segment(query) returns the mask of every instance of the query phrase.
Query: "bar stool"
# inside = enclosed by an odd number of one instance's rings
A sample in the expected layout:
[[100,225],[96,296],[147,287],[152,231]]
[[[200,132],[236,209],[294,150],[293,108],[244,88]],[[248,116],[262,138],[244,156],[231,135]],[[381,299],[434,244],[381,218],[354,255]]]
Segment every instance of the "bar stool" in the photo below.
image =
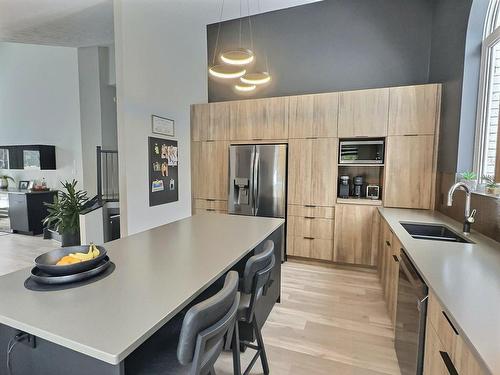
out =
[[[269,366],[264,344],[260,328],[255,316],[255,309],[261,297],[265,296],[271,281],[271,274],[275,264],[274,245],[273,241],[269,240],[264,243],[263,249],[255,255],[248,259],[240,285],[241,296],[239,305],[237,318],[238,322],[245,322],[252,325],[252,329],[257,341],[257,345],[247,341],[239,340],[240,344],[237,349],[243,351],[248,347],[257,351],[244,373],[246,375],[250,372],[256,361],[260,357],[264,374],[269,374]],[[236,323],[234,337],[239,338],[238,325]],[[241,368],[239,362],[235,361],[235,367]],[[235,349],[233,344],[233,356]],[[242,374],[241,370],[237,373]]]
[[[125,374],[130,375],[163,374],[215,375],[214,365],[223,349],[225,338],[229,331],[233,332],[236,321],[240,297],[238,290],[239,277],[237,271],[230,271],[226,276],[223,288],[215,295],[191,307],[184,316],[179,336],[171,333],[175,328],[175,324],[171,327],[164,327],[127,358],[125,365]],[[236,336],[233,340],[233,358],[239,364],[239,354]],[[235,367],[235,371],[239,371],[239,367]]]

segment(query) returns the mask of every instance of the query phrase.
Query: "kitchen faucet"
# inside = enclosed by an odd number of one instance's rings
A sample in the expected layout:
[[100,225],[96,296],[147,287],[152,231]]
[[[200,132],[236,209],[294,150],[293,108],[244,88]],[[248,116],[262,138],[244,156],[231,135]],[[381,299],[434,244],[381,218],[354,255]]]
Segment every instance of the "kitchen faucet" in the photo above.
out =
[[476,209],[473,209],[472,212],[470,211],[471,193],[471,189],[466,183],[462,182],[458,182],[450,187],[448,194],[447,206],[452,206],[453,202],[453,198],[454,192],[458,189],[462,190],[466,193],[465,210],[464,215],[465,217],[463,225],[463,232],[469,235],[471,226],[475,221]]

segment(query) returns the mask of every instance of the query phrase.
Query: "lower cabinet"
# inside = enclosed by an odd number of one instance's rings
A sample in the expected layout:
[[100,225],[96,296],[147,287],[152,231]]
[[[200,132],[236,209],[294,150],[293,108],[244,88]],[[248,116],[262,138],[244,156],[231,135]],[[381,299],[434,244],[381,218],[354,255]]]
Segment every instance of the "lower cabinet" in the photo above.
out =
[[223,200],[205,199],[194,199],[193,204],[193,214],[208,213],[227,213],[227,201]]
[[333,260],[336,262],[371,266],[375,266],[377,262],[379,227],[380,216],[376,206],[348,204],[337,204],[335,210],[335,236],[334,255]]
[[380,216],[380,229],[379,254],[378,263],[380,279],[390,319],[395,325],[397,299],[399,276],[399,260],[401,248],[401,245],[398,239],[392,232],[386,221]]
[[43,226],[42,221],[44,220],[48,213],[45,203],[53,203],[57,191],[51,191],[47,192],[27,193],[9,193],[9,213],[11,229],[16,232],[27,233],[35,235],[43,233]]
[[333,207],[311,207],[295,205],[288,205],[288,212],[287,235],[287,255],[315,259],[332,261],[333,255],[334,223],[333,216],[334,211]]
[[450,319],[447,313],[442,307],[434,294],[430,291],[429,296],[427,318],[425,350],[424,359],[424,375],[456,374],[465,375],[485,375],[488,373],[483,370],[479,363]]

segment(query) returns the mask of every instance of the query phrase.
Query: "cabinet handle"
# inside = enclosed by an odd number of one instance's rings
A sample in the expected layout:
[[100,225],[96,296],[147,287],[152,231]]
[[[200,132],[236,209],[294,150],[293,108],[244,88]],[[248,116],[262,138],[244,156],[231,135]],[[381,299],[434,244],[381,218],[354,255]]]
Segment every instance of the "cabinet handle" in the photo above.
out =
[[252,140],[256,141],[260,141],[264,139],[262,138],[253,138]]
[[211,208],[207,208],[206,211],[210,211],[213,212],[217,210]]
[[312,240],[315,238],[313,237],[308,237],[304,236],[303,238],[308,240]]
[[315,217],[313,216],[304,216],[305,219],[315,219]]
[[395,262],[399,262],[399,260],[397,256],[396,255],[392,255],[393,258]]
[[386,241],[386,245],[390,247],[391,245],[391,243],[390,242],[386,240],[385,243]]
[[317,206],[313,205],[304,205],[304,207],[310,208],[314,208]]
[[446,311],[442,311],[442,313],[454,332],[457,336],[459,335],[458,331],[456,329],[449,318],[445,312]]
[[403,136],[410,137],[418,136],[418,134],[406,134]]
[[439,352],[444,363],[450,375],[459,375],[448,353],[443,351],[441,351]]
[[214,202],[216,200],[214,199],[206,199],[206,201],[210,202]]
[[318,137],[306,137],[306,139],[318,139]]

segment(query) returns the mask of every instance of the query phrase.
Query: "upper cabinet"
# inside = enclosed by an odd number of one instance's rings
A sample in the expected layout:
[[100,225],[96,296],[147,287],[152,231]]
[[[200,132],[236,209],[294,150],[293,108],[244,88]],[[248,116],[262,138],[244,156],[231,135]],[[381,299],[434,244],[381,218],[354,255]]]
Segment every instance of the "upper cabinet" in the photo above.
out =
[[277,98],[271,98],[228,102],[230,106],[230,140],[284,140],[288,138],[288,111],[289,97],[279,97]]
[[15,146],[0,146],[0,169],[25,169],[34,170],[56,170],[56,155],[55,146],[45,145],[17,145]]
[[219,103],[201,104],[191,105],[191,121],[192,141],[206,141],[225,140],[229,139],[229,103],[225,102]]
[[430,85],[424,85],[390,88],[390,102],[388,135],[419,135],[434,134],[439,116],[440,106],[439,106],[441,90],[439,84],[434,84]]
[[323,94],[293,96],[289,98],[289,138],[306,138],[329,137],[337,137],[338,108],[339,93],[327,93]]
[[386,147],[386,151],[384,187],[384,206],[389,207],[424,209],[429,209],[433,207],[435,172],[435,160],[434,135],[422,135],[418,136],[393,136],[387,137]]
[[339,105],[338,134],[338,138],[361,137],[385,137],[387,133],[389,105],[389,89],[376,89],[340,92]]
[[197,199],[222,200],[227,200],[228,196],[228,157],[229,151],[228,146],[228,142],[224,141],[204,141],[202,142],[192,142],[191,146],[192,168],[192,185],[193,197]]
[[293,139],[289,140],[288,182],[288,203],[293,204],[307,206],[331,206],[335,205],[336,197],[337,175],[337,168],[335,168],[337,155],[338,138],[319,138],[317,139]]

